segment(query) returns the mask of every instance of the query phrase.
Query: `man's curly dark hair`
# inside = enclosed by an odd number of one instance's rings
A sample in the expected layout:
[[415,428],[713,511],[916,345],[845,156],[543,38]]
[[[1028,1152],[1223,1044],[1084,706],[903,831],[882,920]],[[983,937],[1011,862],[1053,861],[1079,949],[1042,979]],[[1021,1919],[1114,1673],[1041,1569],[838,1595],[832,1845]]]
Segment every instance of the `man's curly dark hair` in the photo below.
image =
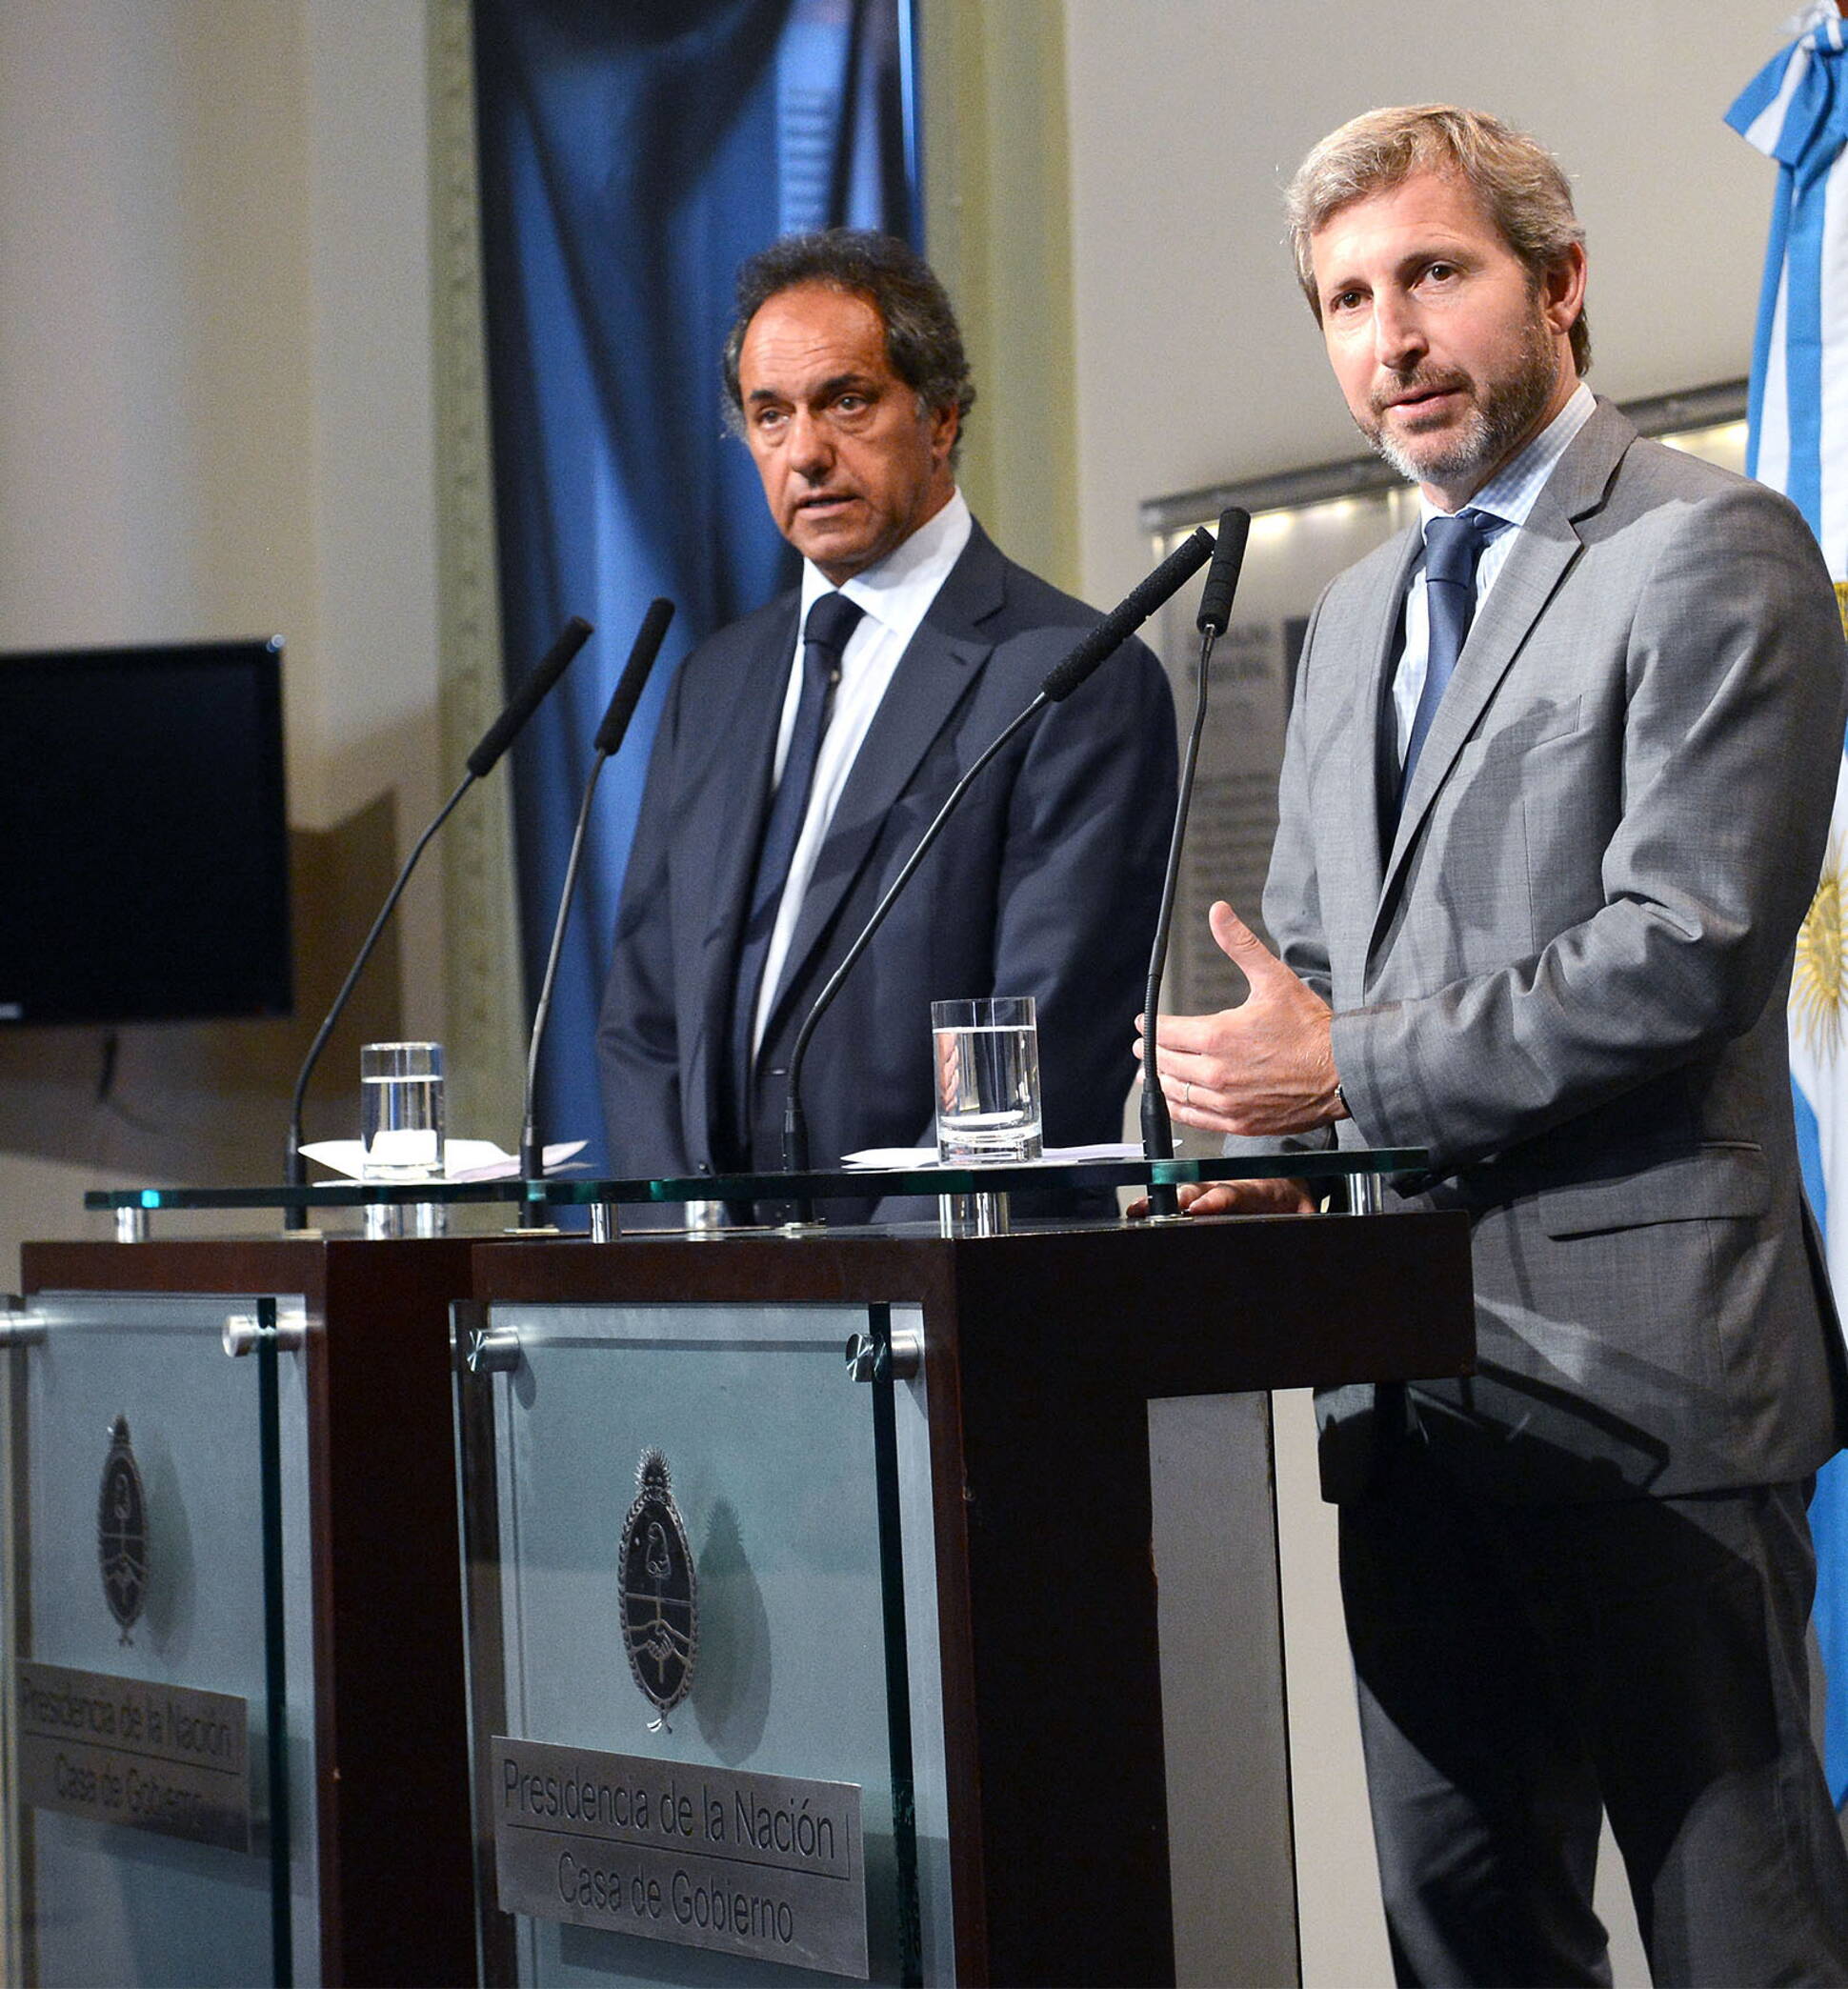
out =
[[817,284],[865,298],[878,313],[884,329],[887,359],[896,376],[917,393],[921,412],[954,406],[964,422],[976,398],[960,332],[948,294],[931,268],[908,243],[878,231],[834,229],[781,238],[746,261],[737,277],[736,313],[721,359],[730,428],[741,434],[744,429],[738,361],[748,327],[759,309],[776,294],[805,284]]

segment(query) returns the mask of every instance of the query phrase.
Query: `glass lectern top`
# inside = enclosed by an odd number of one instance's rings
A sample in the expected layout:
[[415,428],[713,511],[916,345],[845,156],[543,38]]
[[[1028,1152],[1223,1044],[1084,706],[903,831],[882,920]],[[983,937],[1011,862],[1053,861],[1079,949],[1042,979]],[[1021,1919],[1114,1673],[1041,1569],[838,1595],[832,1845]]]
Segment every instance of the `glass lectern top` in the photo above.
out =
[[1055,1161],[976,1167],[856,1168],[804,1173],[616,1178],[572,1176],[462,1182],[379,1183],[337,1179],[305,1187],[158,1187],[89,1191],[84,1205],[93,1210],[331,1209],[413,1204],[667,1205],[702,1201],[747,1202],[838,1197],[936,1196],[1295,1177],[1322,1180],[1357,1176],[1387,1176],[1422,1168],[1427,1156],[1422,1149],[1338,1149],[1321,1152],[1280,1152],[1234,1157]]

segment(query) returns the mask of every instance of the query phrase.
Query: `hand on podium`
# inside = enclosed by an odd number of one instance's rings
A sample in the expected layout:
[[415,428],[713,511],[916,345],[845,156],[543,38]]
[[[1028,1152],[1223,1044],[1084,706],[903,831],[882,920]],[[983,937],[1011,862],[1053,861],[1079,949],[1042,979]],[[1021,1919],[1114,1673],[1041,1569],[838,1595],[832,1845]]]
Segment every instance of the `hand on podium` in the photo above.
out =
[[[1181,1214],[1199,1216],[1226,1214],[1316,1214],[1319,1206],[1305,1181],[1295,1177],[1270,1177],[1207,1184],[1192,1183],[1177,1185],[1176,1194]],[[1150,1213],[1146,1195],[1131,1202],[1124,1213],[1129,1220],[1140,1219]]]

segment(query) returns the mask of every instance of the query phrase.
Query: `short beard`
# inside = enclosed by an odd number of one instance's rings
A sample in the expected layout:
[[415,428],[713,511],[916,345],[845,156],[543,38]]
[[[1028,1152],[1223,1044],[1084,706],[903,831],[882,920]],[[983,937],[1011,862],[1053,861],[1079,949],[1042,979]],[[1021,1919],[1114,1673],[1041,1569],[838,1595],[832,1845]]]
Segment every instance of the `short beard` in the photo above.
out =
[[[1371,447],[1396,471],[1412,482],[1448,488],[1470,482],[1476,488],[1533,432],[1558,380],[1551,328],[1537,307],[1524,332],[1516,372],[1490,385],[1460,428],[1445,440],[1440,452],[1415,456],[1405,444],[1386,433],[1382,416],[1376,413],[1373,426],[1356,422]],[[1420,385],[1416,372],[1403,385]]]

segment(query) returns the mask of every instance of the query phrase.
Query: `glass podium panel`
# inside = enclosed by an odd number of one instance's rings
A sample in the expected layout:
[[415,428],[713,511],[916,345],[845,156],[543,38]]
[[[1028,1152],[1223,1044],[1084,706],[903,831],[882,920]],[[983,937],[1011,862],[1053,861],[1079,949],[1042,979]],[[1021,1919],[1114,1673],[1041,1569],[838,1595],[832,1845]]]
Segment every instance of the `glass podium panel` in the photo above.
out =
[[[723,1984],[918,1980],[920,1935],[909,1667],[897,1517],[898,1444],[891,1383],[859,1384],[843,1365],[842,1345],[856,1332],[883,1344],[891,1309],[862,1305],[507,1305],[458,1311],[458,1375],[483,1979],[535,1984]],[[935,1836],[941,1731],[923,1721],[924,1829]],[[939,1903],[924,1901],[924,1942],[943,1920]],[[933,1844],[931,1890],[946,1883]]]
[[301,1300],[86,1294],[39,1296],[24,1310],[0,1311],[0,1378],[7,1405],[6,1706],[10,1979],[48,1984],[242,1984],[318,1979],[308,1514],[308,1447]]

